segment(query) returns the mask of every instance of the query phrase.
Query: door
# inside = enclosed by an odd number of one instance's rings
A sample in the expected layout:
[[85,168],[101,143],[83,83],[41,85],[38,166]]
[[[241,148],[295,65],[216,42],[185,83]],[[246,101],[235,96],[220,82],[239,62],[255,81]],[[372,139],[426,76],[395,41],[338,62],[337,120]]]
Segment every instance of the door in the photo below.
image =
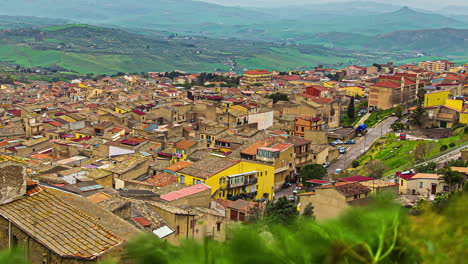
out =
[[435,195],[436,194],[436,190],[437,184],[432,184],[431,189],[431,194]]
[[443,128],[447,128],[447,122],[445,121],[441,121],[440,123],[440,127]]

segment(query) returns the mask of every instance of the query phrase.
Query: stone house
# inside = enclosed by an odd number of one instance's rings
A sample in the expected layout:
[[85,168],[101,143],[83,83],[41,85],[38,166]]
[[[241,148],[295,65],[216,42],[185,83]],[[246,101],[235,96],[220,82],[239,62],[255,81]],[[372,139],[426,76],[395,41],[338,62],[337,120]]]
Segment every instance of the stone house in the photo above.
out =
[[315,188],[315,192],[313,192],[298,194],[301,214],[310,202],[314,207],[314,216],[319,220],[337,217],[345,210],[351,206],[364,204],[367,203],[369,194],[372,190],[357,182],[343,182]]

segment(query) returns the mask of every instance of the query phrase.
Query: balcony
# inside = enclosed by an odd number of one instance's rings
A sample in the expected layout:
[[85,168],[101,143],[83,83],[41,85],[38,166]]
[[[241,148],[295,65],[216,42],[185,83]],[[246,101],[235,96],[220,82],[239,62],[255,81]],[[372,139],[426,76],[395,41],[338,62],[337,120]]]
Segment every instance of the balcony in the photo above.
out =
[[252,179],[237,183],[233,184],[227,183],[229,184],[223,185],[220,187],[223,189],[229,189],[241,187],[255,184],[259,181],[257,180],[259,179],[255,178],[253,179]]

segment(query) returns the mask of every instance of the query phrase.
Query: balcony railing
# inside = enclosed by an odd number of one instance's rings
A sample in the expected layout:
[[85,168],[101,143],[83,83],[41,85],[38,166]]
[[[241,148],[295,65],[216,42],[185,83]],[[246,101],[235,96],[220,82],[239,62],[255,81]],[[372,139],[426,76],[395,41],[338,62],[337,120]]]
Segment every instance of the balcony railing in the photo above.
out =
[[248,180],[242,182],[231,184],[229,183],[223,186],[226,187],[222,189],[228,189],[241,187],[250,185],[255,184],[258,182],[258,179],[256,178]]

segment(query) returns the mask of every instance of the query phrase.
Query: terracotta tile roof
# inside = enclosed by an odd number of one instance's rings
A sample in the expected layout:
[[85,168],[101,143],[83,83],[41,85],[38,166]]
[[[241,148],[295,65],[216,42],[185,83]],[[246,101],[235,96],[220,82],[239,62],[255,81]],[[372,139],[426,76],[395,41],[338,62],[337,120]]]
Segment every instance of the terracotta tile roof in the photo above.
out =
[[167,201],[172,201],[180,199],[194,194],[206,191],[211,189],[210,187],[204,184],[198,184],[183,189],[168,193],[160,196],[161,199]]
[[443,177],[444,176],[439,174],[425,173],[418,173],[414,175],[411,179],[439,179]]
[[399,185],[398,183],[390,182],[385,181],[377,179],[375,179],[373,180],[361,182],[359,183],[367,187],[372,188],[381,188],[397,186]]
[[391,81],[383,81],[372,85],[374,87],[393,88],[400,88],[401,86]]
[[113,248],[123,243],[125,241],[109,231],[96,220],[67,203],[46,189],[33,196],[22,199],[0,206],[0,215],[8,219],[17,227],[43,245],[58,255],[66,258],[95,259]]
[[146,227],[151,226],[151,222],[149,222],[146,218],[142,217],[136,217],[131,219],[139,225],[143,227]]
[[145,182],[153,185],[159,187],[164,187],[173,183],[176,183],[177,181],[177,176],[167,173],[160,173],[156,175],[145,181]]
[[180,170],[184,169],[184,168],[188,167],[193,164],[193,162],[187,161],[180,161],[176,163],[175,163],[170,166],[164,169],[167,170],[177,172]]
[[244,74],[255,75],[272,74],[266,69],[254,69],[256,70],[252,70],[244,72]]
[[359,183],[355,182],[351,183],[350,183],[339,185],[335,185],[334,188],[336,190],[342,194],[347,197],[371,192],[371,189],[370,189]]
[[181,140],[175,144],[175,148],[179,149],[186,150],[197,144],[197,142],[192,140]]
[[99,193],[94,194],[90,196],[86,197],[87,199],[96,204],[97,204],[111,198],[112,196],[108,194],[103,192],[99,192]]
[[238,160],[234,160],[222,158],[209,158],[199,161],[188,167],[181,170],[180,173],[186,174],[195,177],[203,179],[207,179],[212,176],[228,168],[233,166],[239,162]]
[[273,142],[271,141],[265,140],[261,140],[254,143],[242,151],[241,153],[247,155],[256,155],[257,153],[258,148],[270,146]]
[[363,176],[359,175],[355,176],[348,177],[342,178],[340,178],[339,181],[346,182],[357,182],[373,180],[373,178]]

